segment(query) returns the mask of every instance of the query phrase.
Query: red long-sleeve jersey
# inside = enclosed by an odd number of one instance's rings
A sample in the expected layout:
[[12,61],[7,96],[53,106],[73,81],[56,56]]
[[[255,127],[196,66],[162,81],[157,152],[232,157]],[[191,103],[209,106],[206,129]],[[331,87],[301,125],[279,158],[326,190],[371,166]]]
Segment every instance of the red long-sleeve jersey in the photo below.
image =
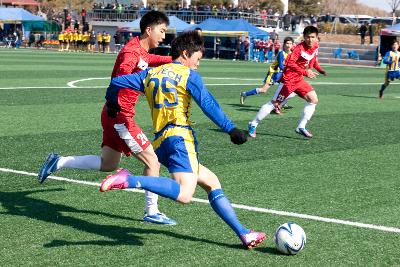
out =
[[[144,70],[148,67],[154,67],[168,63],[172,62],[172,58],[169,56],[161,56],[148,53],[140,44],[139,36],[129,41],[120,52],[117,57],[113,70],[111,77],[112,78],[123,75],[135,73]],[[135,113],[135,105],[138,100],[140,93],[134,90],[126,89],[122,89],[118,95],[118,102],[121,108],[121,111],[118,116],[133,117]]]
[[306,42],[302,42],[294,48],[292,53],[287,57],[284,71],[281,80],[284,84],[291,83],[295,83],[303,79],[303,76],[307,76],[307,66],[310,69],[315,69],[322,74],[324,71],[318,63],[317,58],[319,45],[317,44],[310,48],[304,43]]

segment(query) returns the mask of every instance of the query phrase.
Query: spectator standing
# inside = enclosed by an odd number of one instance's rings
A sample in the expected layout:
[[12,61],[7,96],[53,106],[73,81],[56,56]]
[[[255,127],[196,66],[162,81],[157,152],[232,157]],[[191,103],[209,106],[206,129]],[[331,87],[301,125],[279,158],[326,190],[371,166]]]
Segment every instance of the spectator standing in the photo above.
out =
[[122,42],[123,44],[122,40],[122,36],[121,32],[117,31],[116,32],[113,37],[114,37],[115,47],[115,53],[119,53],[119,52],[121,48]]
[[374,30],[374,28],[372,24],[370,23],[368,23],[368,32],[370,40],[370,44],[373,44]]
[[295,13],[292,13],[292,15],[290,19],[291,29],[293,33],[296,29],[297,19],[297,17]]
[[360,32],[361,41],[361,45],[364,45],[365,43],[365,39],[366,33],[368,29],[367,28],[366,23],[365,23],[361,25],[360,28],[359,32]]
[[283,27],[285,31],[288,31],[291,23],[291,15],[292,14],[288,13],[284,15],[283,20]]
[[31,31],[29,35],[28,44],[29,48],[30,47],[33,45],[31,44],[35,44],[35,36],[33,32]]
[[272,43],[275,43],[275,39],[276,41],[279,37],[278,33],[277,35],[275,28],[269,35],[270,37],[270,41],[271,39]]
[[244,57],[247,62],[249,59],[249,54],[250,44],[249,37],[246,37],[243,43],[244,47]]

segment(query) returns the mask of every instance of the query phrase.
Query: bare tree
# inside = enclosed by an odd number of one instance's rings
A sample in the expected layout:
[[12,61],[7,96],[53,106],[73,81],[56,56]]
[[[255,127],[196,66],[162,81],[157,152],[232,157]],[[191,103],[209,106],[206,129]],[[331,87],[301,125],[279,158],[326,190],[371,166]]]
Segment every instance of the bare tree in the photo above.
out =
[[[392,15],[394,19],[396,17],[396,13],[395,15],[397,9],[399,8],[400,4],[400,0],[387,0],[388,4],[389,4],[392,11]],[[394,25],[396,21],[397,20],[393,19],[392,25]]]

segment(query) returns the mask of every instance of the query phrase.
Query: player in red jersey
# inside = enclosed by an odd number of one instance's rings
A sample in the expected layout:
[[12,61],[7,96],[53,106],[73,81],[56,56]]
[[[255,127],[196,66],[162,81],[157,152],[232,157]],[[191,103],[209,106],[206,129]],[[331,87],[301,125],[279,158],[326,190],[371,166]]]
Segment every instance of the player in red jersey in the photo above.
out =
[[[103,136],[101,157],[93,155],[63,157],[53,153],[49,154],[39,173],[38,178],[42,184],[48,176],[61,168],[91,169],[109,172],[117,169],[123,152],[127,157],[132,155],[145,164],[144,175],[149,176],[159,176],[160,165],[157,157],[150,142],[142,130],[136,123],[134,119],[135,111],[135,105],[138,100],[139,93],[133,90],[126,89],[122,89],[118,96],[118,106],[112,106],[106,103],[103,108],[101,115],[101,121],[103,129]],[[112,73],[111,78],[123,75],[130,74],[146,69],[149,66],[158,66],[163,64],[172,62],[171,56],[161,56],[149,54],[149,49],[156,48],[165,38],[165,33],[170,20],[164,13],[156,11],[150,11],[143,16],[140,22],[141,36],[134,38],[127,43],[118,55]],[[144,220],[150,222],[162,224],[176,224],[176,222],[158,211],[158,195],[146,191],[146,207]]]
[[278,90],[273,99],[261,107],[254,120],[249,123],[249,136],[256,137],[256,128],[261,121],[277,106],[285,100],[290,94],[295,93],[306,101],[302,117],[295,131],[305,137],[310,138],[313,136],[306,128],[306,124],[311,118],[318,102],[318,98],[316,93],[309,83],[304,80],[304,76],[313,79],[317,77],[318,73],[314,72],[313,69],[326,76],[326,72],[318,65],[317,57],[319,45],[318,44],[318,29],[313,26],[307,26],[303,33],[304,41],[297,45],[296,46],[286,60],[285,66]]

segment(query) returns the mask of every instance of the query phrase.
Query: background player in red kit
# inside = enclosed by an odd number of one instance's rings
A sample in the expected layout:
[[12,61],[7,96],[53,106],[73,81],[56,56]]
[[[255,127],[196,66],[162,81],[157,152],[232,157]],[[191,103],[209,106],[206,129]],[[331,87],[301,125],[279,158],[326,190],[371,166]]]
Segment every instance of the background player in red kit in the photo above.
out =
[[303,111],[302,117],[295,131],[300,134],[308,138],[312,137],[311,132],[306,129],[306,124],[311,118],[318,102],[318,98],[316,93],[309,83],[304,80],[304,76],[313,79],[319,75],[312,70],[315,69],[320,73],[326,76],[326,72],[318,65],[317,57],[319,45],[318,44],[318,29],[313,26],[307,26],[303,33],[304,41],[297,45],[287,59],[281,80],[280,79],[281,84],[277,90],[280,90],[271,101],[261,107],[255,119],[249,123],[249,136],[256,136],[256,128],[260,122],[262,120],[278,105],[284,101],[291,93],[295,93],[306,101]]
[[[41,183],[51,174],[61,168],[93,169],[107,172],[117,169],[123,152],[127,156],[133,155],[145,164],[144,175],[149,176],[159,176],[159,171],[160,165],[151,143],[141,129],[136,123],[134,119],[135,111],[135,105],[140,94],[134,90],[122,89],[118,96],[118,105],[105,104],[102,111],[101,118],[103,130],[103,137],[101,157],[93,155],[63,157],[53,153],[49,154],[39,173],[38,178]],[[134,38],[125,45],[118,55],[111,76],[112,78],[123,75],[134,73],[145,69],[149,66],[157,66],[172,62],[171,56],[163,56],[153,55],[148,53],[149,49],[158,47],[159,43],[165,39],[165,33],[170,20],[164,13],[156,11],[150,11],[143,16],[140,22],[141,36]],[[158,211],[158,195],[146,191],[146,207],[144,220],[150,222],[164,224],[176,224],[176,222]]]

